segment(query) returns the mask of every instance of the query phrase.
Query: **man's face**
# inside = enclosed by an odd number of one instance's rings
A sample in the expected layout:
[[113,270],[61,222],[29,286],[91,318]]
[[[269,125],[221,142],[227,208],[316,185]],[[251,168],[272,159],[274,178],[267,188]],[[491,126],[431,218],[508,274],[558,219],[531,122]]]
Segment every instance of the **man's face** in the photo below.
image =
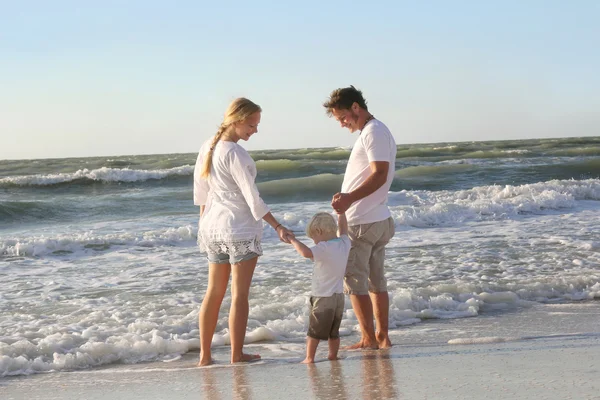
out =
[[348,128],[352,132],[359,130],[358,124],[359,114],[352,109],[332,109],[332,113],[334,117],[340,124],[342,128]]

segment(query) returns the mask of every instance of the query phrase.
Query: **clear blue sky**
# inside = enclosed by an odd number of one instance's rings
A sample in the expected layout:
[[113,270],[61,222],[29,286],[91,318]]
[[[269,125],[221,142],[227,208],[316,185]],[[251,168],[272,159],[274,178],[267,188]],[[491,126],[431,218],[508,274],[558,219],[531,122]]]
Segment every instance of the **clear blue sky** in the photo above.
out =
[[264,111],[258,133],[243,145],[249,149],[349,146],[355,138],[326,117],[321,105],[332,89],[352,84],[363,90],[371,111],[391,128],[398,143],[406,143],[600,135],[600,1],[367,1],[222,1],[16,1],[0,0],[0,159],[36,158],[183,152],[196,152],[202,142],[214,133],[230,100],[245,95],[261,105]]

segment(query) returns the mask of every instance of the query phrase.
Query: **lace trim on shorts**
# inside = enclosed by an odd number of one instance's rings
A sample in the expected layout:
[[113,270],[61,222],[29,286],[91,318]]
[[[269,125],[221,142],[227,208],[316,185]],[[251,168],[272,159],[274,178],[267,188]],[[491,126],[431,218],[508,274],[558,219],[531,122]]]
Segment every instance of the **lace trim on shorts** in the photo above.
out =
[[251,239],[231,240],[213,240],[203,243],[199,243],[202,250],[210,254],[228,254],[235,257],[239,256],[243,256],[252,252],[261,255],[263,254],[262,247],[259,239],[255,237]]

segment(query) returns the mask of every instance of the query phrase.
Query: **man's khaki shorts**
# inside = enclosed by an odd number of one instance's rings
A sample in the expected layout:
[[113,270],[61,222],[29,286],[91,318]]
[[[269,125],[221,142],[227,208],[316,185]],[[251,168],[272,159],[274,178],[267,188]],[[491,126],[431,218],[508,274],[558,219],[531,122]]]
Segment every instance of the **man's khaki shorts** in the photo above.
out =
[[349,226],[349,235],[352,245],[348,260],[346,272],[344,279],[344,290],[346,294],[364,295],[370,292],[374,293],[387,292],[387,281],[384,274],[385,246],[395,234],[395,227],[393,219],[391,217],[385,220],[373,223]]
[[309,327],[307,336],[320,340],[339,339],[339,330],[342,319],[344,307],[344,296],[341,292],[328,297],[310,297],[310,304]]

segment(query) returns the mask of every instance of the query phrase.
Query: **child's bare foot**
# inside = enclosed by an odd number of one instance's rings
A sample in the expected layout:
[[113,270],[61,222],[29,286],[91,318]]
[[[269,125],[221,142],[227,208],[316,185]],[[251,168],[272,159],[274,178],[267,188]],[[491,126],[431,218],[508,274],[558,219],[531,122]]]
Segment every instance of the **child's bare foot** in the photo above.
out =
[[305,359],[300,363],[305,364],[310,364],[314,363],[314,359],[308,358]]
[[261,359],[261,356],[257,354],[250,354],[242,353],[241,357],[238,359],[233,359],[232,357],[231,363],[248,362],[256,361]]

